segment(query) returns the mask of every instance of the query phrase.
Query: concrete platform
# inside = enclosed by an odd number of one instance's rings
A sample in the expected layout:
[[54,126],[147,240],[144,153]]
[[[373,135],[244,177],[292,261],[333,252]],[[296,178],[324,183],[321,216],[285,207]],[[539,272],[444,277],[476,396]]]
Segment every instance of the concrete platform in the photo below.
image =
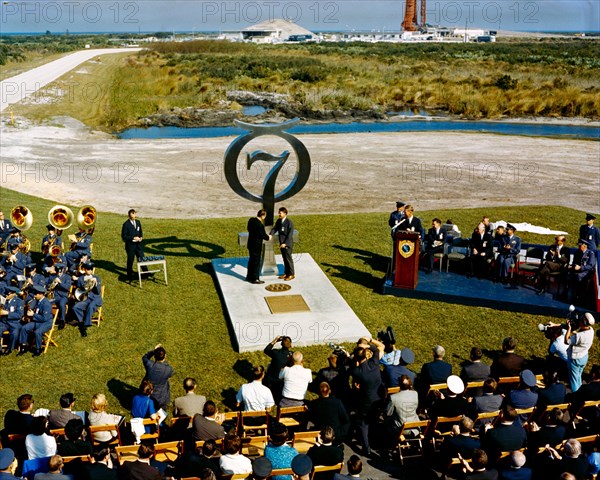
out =
[[[276,275],[260,277],[266,284],[256,286],[245,281],[248,257],[213,259],[212,263],[218,287],[221,293],[226,315],[232,331],[232,342],[237,351],[242,352],[261,350],[278,335],[287,335],[291,337],[295,347],[321,344],[345,342],[355,342],[359,337],[371,335],[363,324],[309,254],[304,253],[294,255],[296,278],[288,283],[278,279]],[[271,314],[265,296],[302,295],[311,312]],[[285,283],[291,286],[290,290],[283,292],[268,292],[265,287],[274,283]],[[283,263],[280,255],[276,255],[276,260],[279,271],[278,275],[283,274]]]
[[419,277],[417,286],[415,290],[410,290],[393,287],[390,281],[384,281],[383,293],[403,297],[423,299],[474,306],[481,306],[503,310],[563,317],[568,312],[569,304],[549,293],[540,296],[536,295],[535,290],[529,286],[521,286],[517,287],[495,283],[486,279],[468,278],[464,275],[451,272],[447,273],[435,271],[428,275],[419,270]]

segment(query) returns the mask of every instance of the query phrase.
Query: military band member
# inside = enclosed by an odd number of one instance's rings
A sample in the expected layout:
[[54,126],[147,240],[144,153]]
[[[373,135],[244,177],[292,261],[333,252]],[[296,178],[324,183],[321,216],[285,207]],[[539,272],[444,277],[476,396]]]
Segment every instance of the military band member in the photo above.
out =
[[501,243],[497,260],[499,271],[499,277],[502,283],[507,283],[508,279],[509,271],[512,265],[516,265],[521,247],[521,238],[515,235],[516,229],[513,225],[507,223],[506,234],[501,239]]
[[600,245],[600,230],[594,223],[596,216],[588,213],[586,216],[586,224],[580,227],[579,238],[584,239],[589,242],[589,250],[596,251]]
[[91,258],[91,252],[92,234],[91,229],[87,231],[80,228],[77,234],[75,234],[76,240],[71,246],[71,250],[65,254],[66,259],[69,266],[80,263],[82,257],[86,255],[88,259]]
[[45,297],[46,289],[38,284],[32,287],[34,294],[34,300],[30,303],[29,307],[25,313],[25,318],[27,322],[21,328],[19,336],[20,350],[18,355],[24,355],[27,351],[27,345],[29,334],[33,332],[35,339],[35,349],[32,355],[39,356],[42,352],[43,335],[51,329],[53,319],[52,306],[49,300]]
[[294,223],[287,217],[288,212],[285,207],[280,207],[278,211],[279,217],[274,226],[270,231],[270,235],[277,234],[279,240],[281,253],[284,265],[284,274],[278,277],[286,281],[289,281],[295,279],[295,272],[292,254],[293,254],[293,241]]
[[9,284],[6,280],[6,271],[3,266],[0,265],[0,296],[5,296],[6,294],[6,288]]
[[549,278],[551,273],[558,272],[566,268],[570,260],[570,249],[565,246],[566,238],[564,235],[559,235],[555,237],[555,242],[549,249],[545,257],[545,260],[538,273],[537,288],[537,294],[542,295],[546,290]]
[[5,289],[5,295],[6,301],[0,312],[0,329],[9,331],[9,341],[7,349],[1,353],[4,355],[9,355],[15,348],[16,350],[19,340],[19,336],[22,325],[21,323],[24,313],[24,302],[20,296],[21,293],[18,287],[12,286],[7,286]]
[[44,255],[48,254],[52,246],[56,245],[62,248],[62,238],[57,235],[55,227],[49,224],[46,227],[49,233],[43,237],[41,247],[41,251]]
[[568,267],[569,271],[569,301],[574,302],[584,296],[586,292],[587,280],[592,276],[596,266],[596,252],[589,249],[591,243],[585,239],[580,239],[578,243],[578,249],[574,254],[572,265]]
[[53,303],[57,306],[58,310],[57,325],[59,329],[63,329],[66,321],[66,313],[69,296],[69,292],[72,284],[71,278],[66,271],[66,265],[63,263],[58,263],[54,266],[56,274],[50,276],[48,280],[48,292],[53,292]]
[[12,226],[10,222],[4,218],[4,214],[1,210],[0,213],[0,245],[4,244],[4,243],[10,235],[10,232],[12,228]]
[[491,235],[488,231],[484,222],[482,221],[477,227],[471,237],[470,244],[471,253],[470,257],[471,265],[469,276],[475,275],[479,279],[483,278],[487,275],[488,269],[493,258],[493,240]]
[[77,279],[76,289],[83,293],[83,297],[73,306],[73,311],[79,323],[79,327],[82,337],[87,337],[87,328],[92,325],[92,316],[102,304],[101,289],[101,282],[99,277],[93,274],[94,267],[92,263],[83,264],[84,274]]
[[20,245],[23,241],[23,239],[21,235],[21,231],[17,228],[13,227],[10,231],[10,235],[7,240],[7,250],[10,250],[10,245],[15,244]]
[[6,280],[10,285],[13,280],[17,281],[15,277],[24,275],[26,265],[29,263],[26,255],[19,251],[19,243],[9,243],[8,248],[9,254],[3,257],[2,264],[7,273]]
[[27,291],[27,296],[24,302],[28,303],[33,300],[34,292],[32,288],[33,286],[37,285],[41,286],[45,288],[46,282],[46,277],[41,274],[37,274],[37,267],[35,263],[31,263],[26,266],[25,271],[25,275],[26,279],[23,286]]
[[443,253],[447,231],[441,228],[441,220],[438,218],[434,218],[432,222],[432,228],[429,229],[426,238],[426,244],[425,251],[426,259],[425,272],[430,274],[433,269],[434,261],[434,255],[437,253]]
[[404,220],[405,216],[404,210],[406,205],[404,202],[398,201],[396,203],[396,210],[391,213],[389,218],[388,223],[391,229],[391,234],[393,239],[396,229],[402,229],[402,221]]

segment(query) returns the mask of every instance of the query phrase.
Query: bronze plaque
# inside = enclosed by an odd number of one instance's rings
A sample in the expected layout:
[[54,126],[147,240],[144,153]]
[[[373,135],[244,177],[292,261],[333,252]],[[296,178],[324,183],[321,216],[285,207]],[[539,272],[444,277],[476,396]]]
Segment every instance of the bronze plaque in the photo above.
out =
[[301,295],[281,295],[279,296],[274,296],[264,297],[272,314],[278,314],[300,312],[309,312],[310,309]]

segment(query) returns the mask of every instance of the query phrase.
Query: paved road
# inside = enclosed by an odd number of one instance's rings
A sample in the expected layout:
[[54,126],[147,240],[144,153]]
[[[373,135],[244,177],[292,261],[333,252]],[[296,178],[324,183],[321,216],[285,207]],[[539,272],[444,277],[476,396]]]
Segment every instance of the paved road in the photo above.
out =
[[83,63],[99,55],[126,52],[135,52],[141,50],[140,48],[121,48],[117,49],[94,49],[79,51],[66,56],[0,82],[0,113],[9,106],[16,103],[33,94],[40,89],[59,78],[66,73]]

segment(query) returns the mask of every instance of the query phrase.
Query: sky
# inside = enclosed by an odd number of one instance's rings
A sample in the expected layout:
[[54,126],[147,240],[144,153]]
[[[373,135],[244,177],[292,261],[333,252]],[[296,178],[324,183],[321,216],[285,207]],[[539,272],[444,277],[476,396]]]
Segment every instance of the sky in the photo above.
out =
[[[361,30],[399,31],[405,8],[405,0],[255,0],[139,0],[135,1],[121,0],[2,0],[0,7],[0,33],[31,32],[43,33],[48,30],[54,33],[81,32],[227,31],[240,29],[259,22],[275,18],[286,18],[312,31],[340,31]],[[427,23],[442,26],[524,31],[600,31],[600,0],[539,0],[535,1],[497,0],[427,0]]]

